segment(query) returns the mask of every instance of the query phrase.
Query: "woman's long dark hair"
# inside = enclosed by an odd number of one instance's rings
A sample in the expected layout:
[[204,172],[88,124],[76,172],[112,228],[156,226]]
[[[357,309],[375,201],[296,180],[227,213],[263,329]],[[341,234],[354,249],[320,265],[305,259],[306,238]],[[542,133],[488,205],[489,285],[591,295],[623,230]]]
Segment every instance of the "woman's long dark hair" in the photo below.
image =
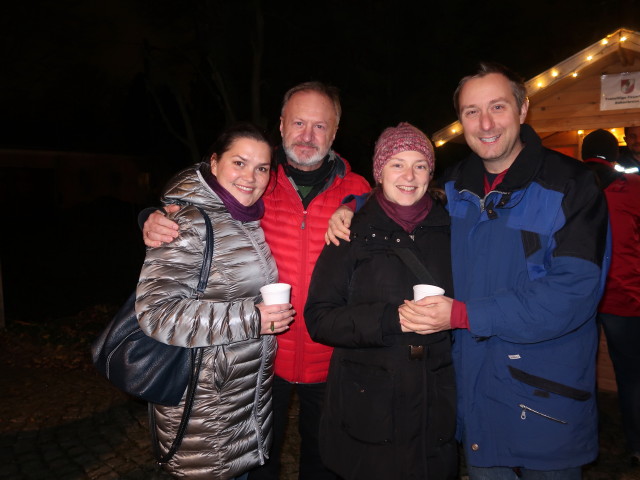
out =
[[[220,134],[212,145],[208,149],[202,161],[211,162],[211,157],[215,154],[218,159],[230,149],[232,144],[236,141],[243,138],[253,139],[253,140],[264,143],[268,145],[271,153],[273,153],[271,146],[263,130],[251,123],[247,122],[238,122],[228,127]],[[273,169],[273,155],[271,155],[271,166]]]

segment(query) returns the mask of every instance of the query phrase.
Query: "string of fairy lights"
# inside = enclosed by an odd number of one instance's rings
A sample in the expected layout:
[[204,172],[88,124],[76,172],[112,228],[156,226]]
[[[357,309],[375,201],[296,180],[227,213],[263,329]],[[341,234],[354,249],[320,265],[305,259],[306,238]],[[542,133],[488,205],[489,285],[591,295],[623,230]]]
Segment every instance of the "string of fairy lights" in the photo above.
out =
[[[634,50],[640,51],[640,33],[624,29],[620,29],[579,52],[553,67],[525,82],[528,94],[531,95],[551,86],[565,78],[578,78],[582,70],[620,46]],[[434,144],[439,147],[462,133],[464,129],[458,120],[433,135]],[[618,139],[620,144],[624,145],[622,129],[609,129]],[[578,131],[578,135],[584,135],[584,131]]]

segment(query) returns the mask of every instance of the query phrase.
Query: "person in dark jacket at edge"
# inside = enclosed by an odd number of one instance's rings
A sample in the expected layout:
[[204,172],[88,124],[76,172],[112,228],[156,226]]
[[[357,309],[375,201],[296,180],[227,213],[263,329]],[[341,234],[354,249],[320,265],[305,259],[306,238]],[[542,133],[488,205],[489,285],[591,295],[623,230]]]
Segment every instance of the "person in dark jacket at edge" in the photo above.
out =
[[[424,283],[436,284],[452,295],[449,218],[438,196],[433,196],[428,187],[434,171],[434,152],[430,141],[421,131],[406,123],[384,130],[377,141],[372,165],[377,186],[356,216],[351,229],[351,241],[324,247],[314,270],[305,311],[308,330],[314,340],[334,347],[320,427],[320,450],[324,464],[345,480],[424,479],[444,480],[457,478],[457,445],[455,439],[455,378],[451,357],[450,331],[435,331],[419,322],[420,315],[429,308],[429,297],[414,303],[412,285]],[[413,252],[410,261],[421,262],[429,273],[429,282],[417,277],[402,259],[400,251]]]
[[[454,104],[472,155],[449,169],[443,180],[451,222],[451,247],[455,300],[445,296],[432,297],[426,320],[434,330],[454,329],[453,361],[456,373],[457,405],[457,438],[462,442],[470,480],[576,480],[582,478],[582,466],[593,461],[598,453],[595,361],[598,342],[596,315],[610,261],[610,236],[606,203],[591,171],[579,161],[543,147],[540,138],[525,122],[529,106],[523,79],[501,64],[483,63],[475,74],[462,78],[454,94]],[[350,225],[345,206],[334,214],[330,227],[346,220],[345,226],[327,234],[330,240]]]
[[616,168],[625,173],[640,175],[640,126],[626,126],[624,129],[624,139],[627,147],[619,149],[619,156],[617,160]]
[[640,178],[635,175],[628,175],[615,171],[614,165],[618,158],[618,142],[613,133],[600,129],[592,132],[583,139],[582,157],[586,164],[593,170],[606,197],[612,234],[612,259],[604,295],[599,305],[598,318],[603,328],[615,373],[623,428],[632,465],[640,466],[640,240]]

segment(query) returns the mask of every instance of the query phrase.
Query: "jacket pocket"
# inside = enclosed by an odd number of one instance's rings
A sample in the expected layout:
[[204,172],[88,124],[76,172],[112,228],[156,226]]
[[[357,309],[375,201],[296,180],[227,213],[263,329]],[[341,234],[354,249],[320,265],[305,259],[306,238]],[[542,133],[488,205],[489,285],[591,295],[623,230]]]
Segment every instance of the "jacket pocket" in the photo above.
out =
[[394,376],[392,371],[380,366],[362,364],[343,359],[340,364],[340,410],[339,415],[341,428],[351,437],[361,442],[373,444],[388,444],[393,442],[394,418]]
[[230,368],[225,346],[223,345],[214,347],[215,351],[213,359],[212,378],[215,389],[219,392],[221,392],[225,385],[228,379],[230,371]]
[[564,420],[557,418],[543,412],[534,409],[522,403],[518,405],[522,410],[520,416],[521,420],[526,420],[528,413],[531,413],[555,422],[562,424],[568,424],[568,422]]
[[585,401],[591,398],[591,392],[579,389],[531,374],[512,366],[508,366],[510,373],[513,378],[537,389],[547,392],[552,393],[578,401]]

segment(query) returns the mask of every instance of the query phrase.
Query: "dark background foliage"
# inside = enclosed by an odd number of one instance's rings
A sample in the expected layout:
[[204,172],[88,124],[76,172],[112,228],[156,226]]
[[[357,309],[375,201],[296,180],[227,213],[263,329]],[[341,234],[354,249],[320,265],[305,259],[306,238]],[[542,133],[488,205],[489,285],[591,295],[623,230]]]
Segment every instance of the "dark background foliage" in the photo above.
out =
[[[446,2],[362,0],[311,2],[284,0],[110,0],[30,0],[5,4],[0,19],[1,43],[0,94],[1,115],[0,148],[105,153],[140,156],[151,171],[153,189],[146,202],[157,202],[157,191],[170,173],[197,160],[222,127],[235,120],[252,120],[267,129],[277,143],[281,95],[295,83],[315,79],[332,83],[341,90],[344,113],[334,147],[361,173],[371,180],[370,161],[374,140],[383,128],[407,120],[430,134],[455,120],[450,98],[460,77],[471,72],[481,59],[505,63],[527,79],[621,27],[640,30],[640,0],[580,0],[524,2],[450,0]],[[109,295],[120,298],[134,285],[143,252],[134,216],[142,205],[124,204],[106,196],[61,210],[44,174],[3,168],[4,182],[21,180],[32,184],[28,195],[0,194],[6,210],[0,249],[7,311],[14,315],[63,308],[73,309]],[[437,149],[439,169],[463,156],[465,149],[453,144]],[[39,292],[38,301],[29,301],[29,291]]]

